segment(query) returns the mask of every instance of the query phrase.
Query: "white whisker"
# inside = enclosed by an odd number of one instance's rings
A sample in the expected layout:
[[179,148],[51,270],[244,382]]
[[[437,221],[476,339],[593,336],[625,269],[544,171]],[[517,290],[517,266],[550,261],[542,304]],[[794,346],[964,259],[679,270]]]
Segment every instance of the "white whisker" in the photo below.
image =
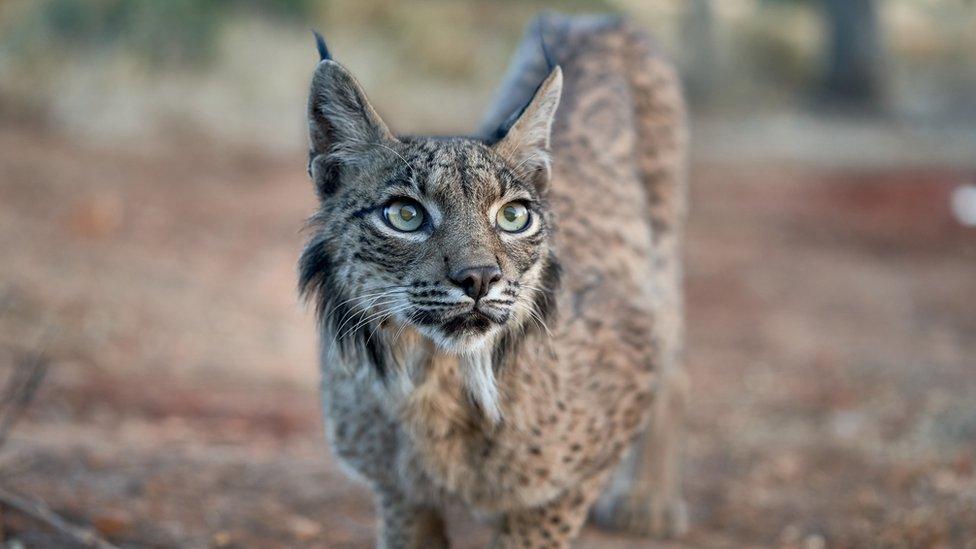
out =
[[541,156],[547,153],[536,151],[525,158],[517,165],[515,167],[512,171],[519,174],[519,169],[529,161],[538,156]]
[[372,337],[385,321],[396,314],[404,310],[408,309],[413,306],[409,304],[401,304],[401,305],[393,309],[385,316],[376,322],[376,325],[372,331],[371,331],[366,340],[367,344],[371,339]]
[[400,336],[405,330],[408,325],[408,323],[407,322],[403,322],[398,330],[394,336],[394,337],[391,343],[391,347],[395,347],[397,341]]
[[523,302],[516,302],[516,307],[523,307],[525,312],[541,327],[542,327],[549,336],[549,337],[553,337],[552,333],[544,320],[532,306]]
[[[341,335],[339,336],[339,340],[355,332],[360,328],[367,325],[372,321],[387,314],[388,310],[384,310],[372,313],[347,330]],[[395,303],[396,299],[388,300],[376,306],[387,306]],[[402,307],[402,305],[397,307]]]
[[415,173],[412,166],[409,163],[401,154],[392,148],[381,143],[372,143],[373,145],[381,147],[391,152],[397,156],[411,172],[411,177],[415,177]]
[[333,307],[338,307],[350,302],[367,298],[378,295],[391,290],[406,289],[406,286],[393,285],[389,286],[372,289],[372,294],[358,295],[333,305]]
[[[343,318],[333,330],[333,338],[330,350],[345,336],[340,336],[343,328],[351,320],[358,315],[360,320],[375,306],[393,304],[400,298],[394,295],[400,290],[394,290],[384,292],[377,296],[372,297],[370,303],[363,307],[358,311],[352,308],[352,312],[346,314]],[[365,301],[369,297],[363,297],[358,301]],[[349,330],[353,331],[355,327]]]

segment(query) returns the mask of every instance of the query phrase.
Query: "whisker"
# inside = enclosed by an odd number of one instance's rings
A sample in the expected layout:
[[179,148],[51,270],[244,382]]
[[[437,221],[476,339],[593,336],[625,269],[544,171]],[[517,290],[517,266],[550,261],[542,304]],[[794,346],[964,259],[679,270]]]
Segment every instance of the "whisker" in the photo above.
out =
[[[339,333],[337,337],[340,341],[345,337],[354,332],[363,326],[369,323],[369,321],[386,313],[386,309],[378,311],[374,310],[370,311],[363,311],[363,312],[356,321],[345,330]],[[396,300],[390,300],[377,304],[377,306],[381,306],[392,305]]]
[[[360,320],[369,312],[372,307],[380,305],[385,305],[395,303],[398,298],[394,296],[399,290],[392,290],[380,294],[379,296],[373,297],[369,304],[364,307],[359,311],[353,310],[353,312],[347,313],[333,331],[333,340],[329,352],[344,336],[340,336],[343,328],[352,318],[358,315]],[[361,298],[360,301],[364,301],[369,298]]]
[[522,160],[512,171],[518,173],[519,169],[524,165],[530,160],[538,156],[540,156],[545,153],[537,152],[531,154]]
[[[357,303],[349,308],[355,310],[359,304],[360,306],[365,300],[372,298],[369,304],[361,309],[367,310],[375,304],[379,300],[388,296],[392,296],[401,291],[403,291],[402,288],[395,288],[394,289],[358,297],[345,301],[356,301]],[[340,324],[339,328],[341,328]]]
[[419,308],[445,308],[443,307],[452,308],[462,306],[467,306],[469,302],[463,301],[448,302],[438,301],[414,301],[411,303]]
[[[332,342],[330,349],[330,355],[333,348],[346,336],[353,332],[361,326],[362,326],[363,316],[367,314],[367,311],[363,310],[360,314],[359,318],[356,323],[343,332],[338,329],[334,330]],[[395,299],[394,300],[386,301],[377,305],[387,305],[395,303]],[[368,322],[369,318],[373,318],[376,313],[373,313],[364,321]]]
[[362,295],[358,295],[351,298],[345,300],[334,305],[333,307],[338,307],[350,302],[370,297],[381,294],[387,291],[397,289],[406,289],[406,287],[401,285],[392,285],[390,286],[382,287],[371,290],[373,293]]
[[520,306],[524,308],[525,312],[527,312],[531,318],[543,328],[550,338],[554,336],[544,320],[531,306],[523,302],[517,302],[516,307]]
[[[337,321],[332,324],[334,325],[333,332],[336,333],[341,332],[342,328],[353,318],[358,315],[361,316],[367,312],[371,306],[375,304],[378,299],[381,299],[385,296],[381,295],[375,298],[365,307],[357,308],[359,307],[350,307],[348,311]],[[356,305],[361,305],[361,301],[369,298],[365,298],[358,301]]]
[[400,336],[405,330],[408,325],[408,323],[407,322],[403,322],[398,330],[395,335],[391,343],[391,347],[395,347],[397,341]]
[[[375,312],[360,321],[352,327],[346,330],[343,334],[339,336],[339,340],[341,340],[345,337],[356,331],[360,328],[367,325],[372,321],[388,313],[385,309],[384,311]],[[396,302],[394,300],[385,302],[381,305],[385,306]],[[402,308],[403,305],[397,306]]]
[[385,321],[396,314],[402,311],[410,308],[410,304],[404,304],[397,307],[392,310],[385,316],[375,323],[377,324],[370,333],[366,340],[368,344],[372,337]]
[[535,292],[542,295],[543,299],[548,303],[553,297],[551,290],[531,285],[522,285],[522,287]]
[[413,168],[405,158],[398,152],[392,148],[381,143],[373,143],[373,145],[381,147],[391,152],[397,156],[404,164],[410,171],[412,179],[416,175]]

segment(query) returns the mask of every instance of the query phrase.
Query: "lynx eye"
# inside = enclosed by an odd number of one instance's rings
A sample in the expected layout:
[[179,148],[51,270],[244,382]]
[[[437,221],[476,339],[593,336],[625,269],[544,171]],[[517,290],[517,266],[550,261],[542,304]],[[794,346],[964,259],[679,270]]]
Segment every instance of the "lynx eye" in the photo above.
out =
[[384,218],[391,227],[402,232],[412,232],[417,230],[423,225],[424,219],[424,211],[422,207],[414,201],[407,199],[395,199],[386,206],[383,211]]
[[504,204],[498,211],[496,215],[496,222],[499,228],[507,232],[518,232],[524,229],[528,225],[530,218],[529,210],[523,202],[519,201],[514,201]]

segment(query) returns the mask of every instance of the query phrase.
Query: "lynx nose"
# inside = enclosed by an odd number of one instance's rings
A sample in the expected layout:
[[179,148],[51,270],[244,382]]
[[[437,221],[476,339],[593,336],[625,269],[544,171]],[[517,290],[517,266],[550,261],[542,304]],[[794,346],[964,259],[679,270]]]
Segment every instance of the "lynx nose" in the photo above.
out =
[[501,279],[501,272],[498,266],[481,266],[461,269],[451,274],[450,278],[452,282],[461,287],[467,295],[477,301],[487,293],[491,285]]

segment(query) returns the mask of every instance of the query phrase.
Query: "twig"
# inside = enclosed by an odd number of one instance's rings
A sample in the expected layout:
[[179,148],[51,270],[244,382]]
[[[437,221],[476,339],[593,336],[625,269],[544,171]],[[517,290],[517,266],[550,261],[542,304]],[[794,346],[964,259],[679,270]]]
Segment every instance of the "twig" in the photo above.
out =
[[118,549],[118,547],[101,537],[93,530],[75,525],[68,522],[39,501],[33,501],[17,495],[0,488],[0,503],[47,525],[61,534],[80,544],[98,549]]
[[[54,330],[49,326],[45,332],[37,349],[17,364],[11,373],[0,397],[0,448],[1,450],[10,432],[32,401],[48,370],[49,362],[47,347],[54,334]],[[76,543],[99,549],[119,549],[99,535],[96,531],[72,524],[53,511],[42,502],[17,495],[0,487],[0,505],[6,506],[48,526]],[[0,295],[0,314],[9,306],[9,296],[5,289]]]
[[11,284],[7,283],[0,287],[0,316],[6,313],[6,312],[10,307],[13,300],[13,293],[10,289]]
[[46,374],[49,361],[43,351],[34,353],[19,364],[11,374],[3,394],[0,398],[0,448],[2,448],[11,430],[31,402]]

